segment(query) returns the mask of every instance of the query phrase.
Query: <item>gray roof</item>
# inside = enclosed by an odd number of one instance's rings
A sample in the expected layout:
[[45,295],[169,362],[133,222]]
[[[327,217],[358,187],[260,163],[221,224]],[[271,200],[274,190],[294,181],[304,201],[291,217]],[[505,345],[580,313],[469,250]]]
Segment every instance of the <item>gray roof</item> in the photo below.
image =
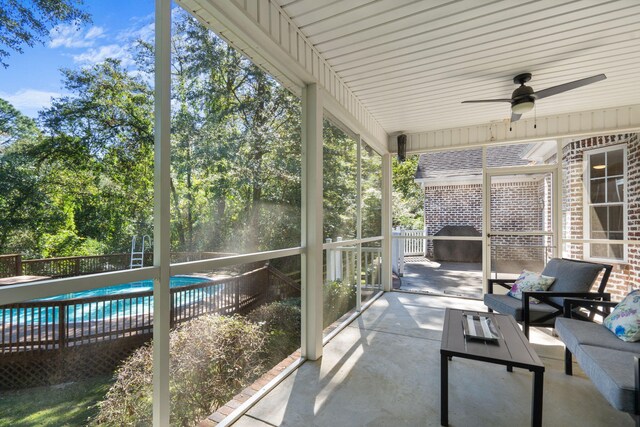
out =
[[[415,175],[415,179],[421,179],[463,176],[482,175],[482,148],[447,151],[421,154],[419,160],[417,169]],[[522,157],[531,148],[531,144],[518,144],[512,145],[489,147],[487,154],[487,162],[489,167],[526,165],[531,163],[531,161]]]

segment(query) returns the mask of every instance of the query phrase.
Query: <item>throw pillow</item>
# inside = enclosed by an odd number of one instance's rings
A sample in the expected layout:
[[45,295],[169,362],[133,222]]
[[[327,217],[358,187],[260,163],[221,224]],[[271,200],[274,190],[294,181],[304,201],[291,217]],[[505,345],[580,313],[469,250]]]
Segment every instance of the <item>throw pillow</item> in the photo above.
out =
[[[553,283],[555,279],[554,277],[544,276],[538,273],[525,270],[523,270],[508,293],[508,295],[518,299],[522,299],[522,292],[529,291],[545,291],[549,289]],[[530,302],[535,303],[539,303],[539,301],[535,299],[531,299]]]
[[631,292],[618,304],[615,307],[611,314],[605,318],[603,325],[613,332],[620,339],[627,342],[634,342],[640,340],[640,289]]

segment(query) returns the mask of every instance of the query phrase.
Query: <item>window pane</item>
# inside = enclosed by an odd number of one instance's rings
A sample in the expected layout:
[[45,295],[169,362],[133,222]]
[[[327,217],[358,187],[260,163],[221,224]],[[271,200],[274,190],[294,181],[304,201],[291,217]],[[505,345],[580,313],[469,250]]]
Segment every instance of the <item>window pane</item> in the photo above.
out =
[[361,265],[362,271],[360,285],[361,283],[361,300],[363,303],[377,293],[377,292],[382,291],[382,250],[380,240],[362,245],[362,252]]
[[608,213],[607,207],[591,207],[591,229],[592,233],[606,230],[607,224],[607,211]]
[[607,203],[615,203],[620,202],[624,200],[624,181],[619,178],[607,178]]
[[608,221],[609,227],[609,231],[614,231],[623,232],[624,228],[623,206],[611,206],[607,209],[609,209],[609,216]]
[[606,153],[600,153],[594,154],[590,156],[590,174],[591,178],[602,177],[606,176]]
[[326,268],[323,289],[323,317],[324,335],[328,334],[355,310],[356,305],[357,263],[357,246],[354,245],[350,246],[342,246],[324,250]]
[[361,212],[362,218],[362,228],[361,235],[363,238],[381,236],[382,230],[382,157],[366,144],[362,142],[361,159],[361,187],[362,191],[361,196],[362,208]]
[[260,262],[234,265],[219,269],[198,271],[187,275],[199,279],[198,283],[172,290],[172,304],[170,342],[171,426],[195,426],[228,402],[246,387],[251,385],[278,364],[286,365],[300,356],[296,353],[301,341],[300,255]]
[[608,258],[609,254],[608,253],[608,246],[610,245],[602,244],[591,244],[591,256],[597,258]]
[[619,244],[615,244],[613,245],[609,245],[610,252],[612,257],[616,259],[620,259],[620,260],[624,259],[624,245]]
[[172,15],[173,20],[171,141],[172,147],[171,170],[171,201],[172,251],[188,255],[205,253],[209,256],[267,251],[300,245],[300,181],[301,167],[300,102],[296,97],[185,11],[177,9]]
[[324,237],[336,242],[339,237],[345,240],[356,238],[357,219],[356,215],[357,205],[357,143],[337,126],[328,120],[324,120],[323,135],[324,140],[323,149],[323,194],[324,216]]
[[[72,16],[70,20],[47,14],[42,27],[43,42],[25,48],[23,54],[8,57],[10,67],[1,67],[0,94],[16,104],[0,99],[0,254],[19,254],[23,262],[21,271],[11,271],[15,276],[65,277],[128,269],[131,264],[132,237],[137,236],[136,252],[141,252],[140,238],[153,235],[153,75],[140,57],[145,52],[144,43],[153,42],[154,1],[120,2],[117,18],[103,2],[47,2],[63,15]],[[145,246],[146,255],[133,266],[151,265],[150,247]],[[13,2],[5,7],[17,9],[21,4],[30,9],[35,2]],[[33,25],[25,21],[15,23],[17,32],[22,25],[28,33]],[[29,87],[28,93],[41,94],[32,99],[8,94],[22,94]]]
[[591,184],[590,193],[591,203],[603,203],[606,201],[605,196],[605,179],[595,179],[591,180]]
[[610,176],[623,175],[624,171],[623,150],[621,149],[607,152],[607,175]]
[[97,425],[150,425],[152,417],[152,352],[149,344],[153,336],[153,314],[152,279],[54,296],[8,305],[0,306],[0,331],[2,335],[0,381],[2,388],[0,403],[0,425],[86,425],[87,419],[91,416]]

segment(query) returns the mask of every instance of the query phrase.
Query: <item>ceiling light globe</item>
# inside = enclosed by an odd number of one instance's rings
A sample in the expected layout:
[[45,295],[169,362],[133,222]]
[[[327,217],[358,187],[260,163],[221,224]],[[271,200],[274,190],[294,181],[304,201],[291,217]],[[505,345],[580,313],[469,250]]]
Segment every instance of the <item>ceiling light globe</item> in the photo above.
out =
[[526,113],[530,111],[534,108],[534,102],[530,101],[526,101],[516,104],[512,105],[512,112],[515,114],[522,114]]

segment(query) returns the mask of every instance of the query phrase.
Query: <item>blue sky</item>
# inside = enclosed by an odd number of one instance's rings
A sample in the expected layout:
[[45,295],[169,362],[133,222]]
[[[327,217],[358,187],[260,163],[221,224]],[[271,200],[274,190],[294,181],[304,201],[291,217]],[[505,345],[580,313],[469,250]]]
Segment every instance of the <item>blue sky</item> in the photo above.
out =
[[60,68],[75,68],[92,65],[109,57],[120,58],[126,66],[132,64],[130,48],[133,42],[140,37],[147,39],[153,37],[154,7],[154,0],[86,0],[81,8],[91,14],[92,22],[79,27],[74,25],[62,25],[50,31],[50,39],[46,40],[44,46],[39,44],[32,48],[24,46],[24,54],[12,53],[7,60],[9,68],[0,67],[0,98],[6,99],[24,114],[37,118],[37,112],[50,104],[50,99],[64,94],[64,89],[61,84]]

